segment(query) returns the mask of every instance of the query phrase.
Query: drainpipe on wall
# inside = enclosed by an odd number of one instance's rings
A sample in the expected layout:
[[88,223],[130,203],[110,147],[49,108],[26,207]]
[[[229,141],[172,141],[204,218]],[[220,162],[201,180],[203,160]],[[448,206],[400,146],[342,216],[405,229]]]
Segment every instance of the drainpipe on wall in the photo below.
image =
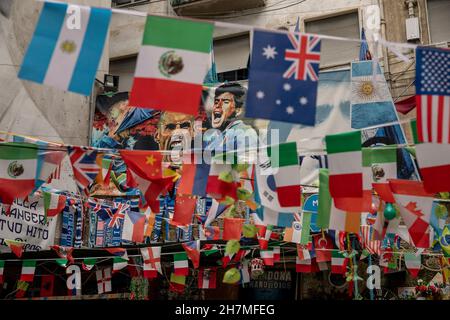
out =
[[[389,64],[388,51],[386,47],[382,46],[383,53],[384,71],[385,77],[388,84],[390,90],[392,90],[391,81],[390,65]],[[387,39],[386,38],[386,25],[384,8],[383,1],[385,0],[378,0],[378,4],[380,9],[380,13],[381,33],[381,37],[384,39],[389,40]]]

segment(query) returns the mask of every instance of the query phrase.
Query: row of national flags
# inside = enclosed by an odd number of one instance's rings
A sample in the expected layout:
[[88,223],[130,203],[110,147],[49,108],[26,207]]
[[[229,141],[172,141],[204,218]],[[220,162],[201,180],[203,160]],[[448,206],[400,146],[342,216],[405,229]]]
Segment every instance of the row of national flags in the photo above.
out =
[[[210,57],[212,50],[212,39],[214,27],[213,23],[148,15],[146,22],[130,97],[130,104],[134,106],[192,114],[196,115],[201,97],[202,85],[214,63]],[[246,113],[248,117],[314,126],[315,123],[321,47],[320,36],[299,33],[297,27],[295,32],[278,32],[258,30],[253,31]],[[61,3],[45,2],[19,72],[19,78],[90,96],[102,54],[111,18],[111,9],[69,5]],[[450,121],[448,115],[450,104],[450,88],[447,77],[450,50],[430,47],[417,47],[416,92],[419,138],[420,142],[450,143]],[[376,74],[373,75],[371,56],[363,29],[360,56],[361,64],[352,65],[352,75],[355,71],[356,94],[352,98],[353,111],[367,114],[368,126],[377,124],[376,113],[391,114],[391,121],[398,121],[385,81],[378,65]],[[79,13],[80,17],[73,17],[74,12]],[[372,113],[365,113],[369,106]],[[368,74],[357,70],[368,70]],[[270,84],[264,79],[271,78]],[[356,122],[353,127],[359,128]]]

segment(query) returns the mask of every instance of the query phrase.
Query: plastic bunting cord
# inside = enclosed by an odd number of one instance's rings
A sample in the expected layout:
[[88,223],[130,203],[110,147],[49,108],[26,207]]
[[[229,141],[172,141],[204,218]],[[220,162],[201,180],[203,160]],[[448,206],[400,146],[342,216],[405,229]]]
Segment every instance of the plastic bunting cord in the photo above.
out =
[[[54,261],[60,258],[35,258],[31,259],[0,259],[1,260],[13,262],[12,261],[34,260],[39,261]],[[118,256],[112,256],[108,257],[102,256],[95,257],[91,256],[85,257],[73,257],[74,260],[83,260],[87,258],[92,259],[112,259]],[[279,246],[285,251],[297,251],[296,247],[282,247],[290,243],[286,242],[282,242],[276,245]],[[420,255],[427,256],[437,256],[444,257],[443,253],[429,252],[421,252]],[[75,248],[75,250],[84,250],[82,249],[103,251],[106,249],[115,248],[117,247],[106,247],[104,248],[81,248],[79,249]],[[256,245],[242,246],[241,249],[248,249],[248,250],[260,248],[259,244]],[[165,248],[177,245],[178,246],[184,242],[178,242],[180,243],[155,245],[156,246],[166,247]],[[412,251],[403,250],[405,251],[396,251],[396,255],[402,256],[406,253],[411,253]],[[321,251],[328,251],[332,252],[335,251],[340,252],[343,250],[337,249],[332,249],[322,248]],[[181,251],[179,252],[161,253],[161,255],[172,255],[181,253],[185,253],[185,251]],[[220,252],[225,248],[226,244],[215,244],[219,249]],[[147,248],[143,246],[144,247],[123,248],[126,249],[134,249]],[[142,256],[139,254],[132,255],[128,255],[128,257],[137,257]],[[200,250],[200,252],[212,251],[209,249],[207,250]],[[269,245],[269,248],[275,246],[273,245]]]
[[[204,19],[182,18],[176,16],[172,16],[153,14],[148,13],[135,10],[131,10],[112,8],[111,10],[113,13],[124,14],[142,17],[153,16],[165,17],[169,17],[186,20],[190,20],[206,22],[210,22],[216,26],[231,29],[236,29],[250,31],[257,30],[266,30],[277,33],[281,33],[286,34],[290,33],[301,34],[305,34],[318,37],[322,39],[341,41],[356,42],[360,43],[368,41],[359,39],[342,37],[332,36],[318,34],[288,31],[282,30],[278,30],[248,25],[211,20]],[[403,60],[405,56],[397,48],[415,48],[418,46],[413,44],[407,43],[402,43],[390,42],[383,39],[380,39],[376,44],[378,43],[385,46],[398,56],[398,58]],[[67,3],[59,1],[47,0],[34,0],[38,2]]]
[[[403,119],[403,120],[367,127],[360,129],[361,130],[367,130],[402,124],[409,123],[415,119]],[[36,146],[38,149],[54,151],[64,151],[68,147],[74,147],[74,145],[68,145],[60,143],[48,142],[55,145],[51,147]],[[99,148],[87,146],[77,146],[85,150],[95,150],[101,152],[107,153],[113,156],[119,156],[119,152],[115,149]],[[296,148],[300,155],[307,155],[306,151],[307,152],[317,154],[321,152],[325,152],[325,149],[306,149],[300,147]],[[43,141],[35,137],[31,137],[11,132],[4,131],[0,131],[0,135],[23,137],[37,141]],[[255,148],[239,149],[228,151],[230,154],[239,152],[243,151],[247,152],[252,151],[256,151],[270,147],[271,146],[265,145]],[[316,137],[304,138],[297,141],[299,143],[313,140],[324,139],[324,136]],[[151,152],[160,152],[160,153],[169,155],[174,151],[166,150],[151,150]],[[414,144],[398,144],[396,148],[401,148],[414,146]],[[191,152],[195,152],[199,150],[193,149],[187,150]],[[382,147],[376,148],[392,148],[392,146]]]

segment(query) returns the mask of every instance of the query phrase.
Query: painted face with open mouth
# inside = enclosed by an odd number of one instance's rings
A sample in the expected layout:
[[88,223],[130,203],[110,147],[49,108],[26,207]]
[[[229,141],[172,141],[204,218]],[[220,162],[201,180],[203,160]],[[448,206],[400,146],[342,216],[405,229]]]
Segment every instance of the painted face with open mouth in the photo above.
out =
[[211,117],[212,127],[216,129],[224,129],[229,122],[231,121],[235,114],[236,109],[235,105],[234,96],[232,93],[226,92],[220,95],[214,99],[214,104]]
[[165,113],[160,124],[158,132],[159,145],[161,150],[173,151],[170,156],[164,158],[167,161],[176,162],[180,161],[182,155],[182,151],[190,148],[193,137],[193,119],[191,116],[177,113]]

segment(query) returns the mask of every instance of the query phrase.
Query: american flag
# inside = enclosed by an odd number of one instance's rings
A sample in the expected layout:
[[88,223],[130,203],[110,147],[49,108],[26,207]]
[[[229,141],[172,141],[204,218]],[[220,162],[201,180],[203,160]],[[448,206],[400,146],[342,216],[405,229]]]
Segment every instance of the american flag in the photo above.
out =
[[417,118],[418,140],[424,142],[445,143],[450,144],[450,49],[418,47],[416,51],[416,90]]
[[381,255],[381,241],[379,240],[373,240],[372,231],[372,227],[369,225],[362,225],[360,229],[362,237],[363,246],[370,252],[368,253],[374,254]]
[[79,147],[69,147],[69,155],[72,166],[75,179],[79,188],[82,192],[91,184],[99,173],[101,168],[97,163],[97,151],[93,150],[85,150]]
[[294,49],[285,49],[285,60],[293,62],[283,75],[284,78],[291,78],[293,75],[296,80],[307,80],[308,78],[312,81],[318,81],[318,73],[314,65],[319,65],[320,61],[320,46],[316,46],[320,43],[320,38],[315,36],[301,35],[300,36],[289,33],[288,37]]

